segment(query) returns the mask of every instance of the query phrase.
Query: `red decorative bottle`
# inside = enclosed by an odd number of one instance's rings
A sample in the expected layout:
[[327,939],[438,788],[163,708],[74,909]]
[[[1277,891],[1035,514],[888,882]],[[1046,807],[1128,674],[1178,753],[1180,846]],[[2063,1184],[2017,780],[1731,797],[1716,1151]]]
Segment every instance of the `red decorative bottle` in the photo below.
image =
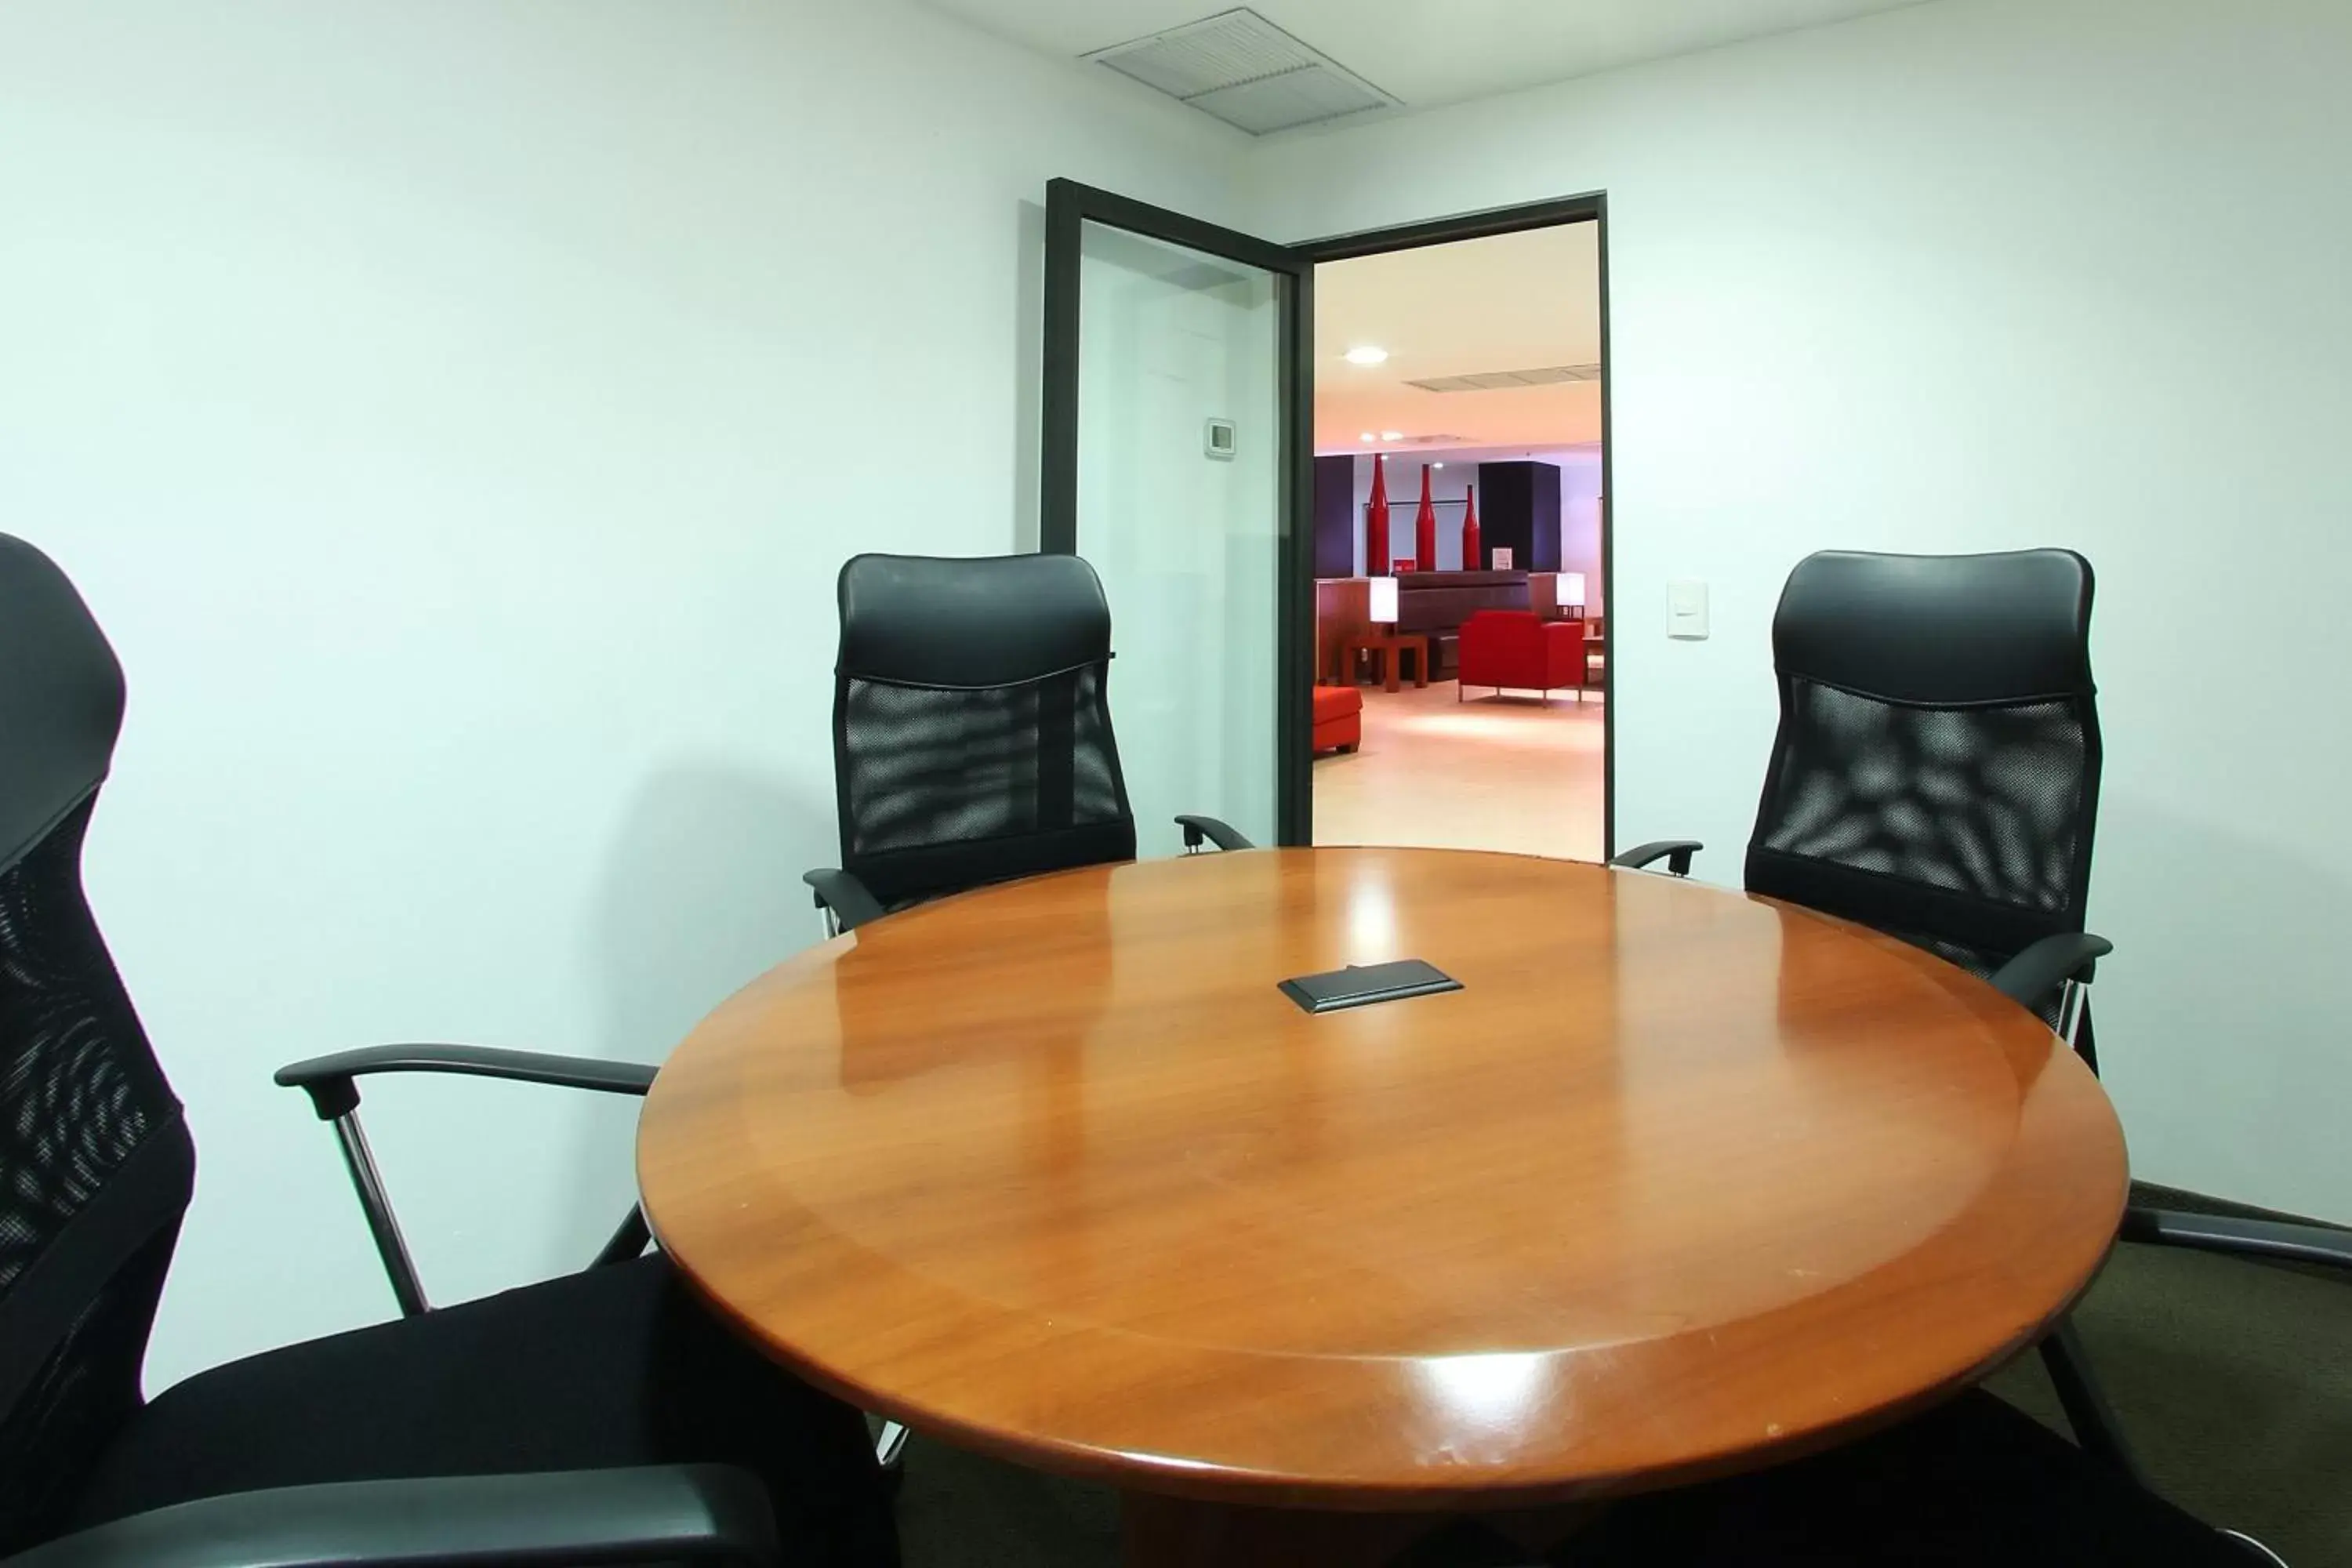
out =
[[1433,571],[1436,567],[1436,521],[1432,491],[1432,469],[1425,463],[1422,469],[1421,499],[1415,522],[1415,563],[1418,571]]

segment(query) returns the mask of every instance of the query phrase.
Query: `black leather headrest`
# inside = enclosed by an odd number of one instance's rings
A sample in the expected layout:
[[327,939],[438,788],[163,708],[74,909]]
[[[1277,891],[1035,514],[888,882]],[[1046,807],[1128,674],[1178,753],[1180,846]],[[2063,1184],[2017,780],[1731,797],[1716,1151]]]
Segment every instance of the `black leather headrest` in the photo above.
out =
[[1773,624],[1774,656],[1778,671],[1891,701],[1941,706],[2000,703],[2095,692],[2087,650],[2094,579],[2090,563],[2071,550],[2044,550],[1954,556],[1917,556],[1845,552],[1821,552],[1801,561],[1788,579]]
[[10,870],[106,777],[122,715],[125,692],[121,670],[110,646],[70,581],[47,555],[19,539],[0,533],[0,872]]
[[838,581],[841,630],[837,671],[846,677],[924,687],[978,688],[1019,684],[1110,658],[1110,612],[1098,579],[1088,563],[1071,554],[1036,554],[950,559],[864,553],[845,563]]

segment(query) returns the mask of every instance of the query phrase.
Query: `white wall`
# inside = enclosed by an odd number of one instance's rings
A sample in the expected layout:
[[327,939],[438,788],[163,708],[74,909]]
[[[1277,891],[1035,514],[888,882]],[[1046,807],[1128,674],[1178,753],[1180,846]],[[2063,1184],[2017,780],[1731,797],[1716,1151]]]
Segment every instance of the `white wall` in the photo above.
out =
[[[89,852],[93,902],[195,1130],[200,1186],[149,1367],[152,1386],[226,1356],[385,1316],[392,1307],[325,1130],[268,1073],[295,1057],[378,1039],[446,1038],[656,1059],[722,994],[818,931],[797,873],[835,855],[827,733],[835,567],[854,550],[1001,552],[1034,529],[1039,204],[1057,174],[1221,217],[1234,137],[1200,117],[1029,57],[894,0],[583,6],[558,0],[142,0],[95,6],[42,0],[0,10],[0,525],[50,550],[79,580],[129,668],[129,725]],[[555,1091],[408,1081],[368,1089],[372,1130],[430,1288],[452,1300],[584,1260],[630,1194],[632,1103],[590,1105]]]
[[[2352,1065],[2342,950],[2352,938],[2352,823],[2341,803],[2352,738],[2342,720],[2352,622],[2326,596],[2352,568],[2341,443],[2352,421],[2352,184],[2343,174],[2352,134],[2352,8],[2329,0],[1948,0],[1488,102],[1255,148],[1244,170],[1260,230],[1299,238],[1602,188],[1610,196],[1620,839],[1687,833],[1709,841],[1700,873],[1735,882],[1774,719],[1767,635],[1778,584],[1802,553],[1825,545],[1947,552],[2063,543],[2084,551],[2101,574],[2095,647],[2108,752],[2092,921],[2120,944],[2097,986],[2102,1053],[2142,1177],[2352,1221],[2352,1143],[2340,1135]],[[1662,634],[1664,582],[1685,574],[1714,584],[1714,640],[1670,644]]]

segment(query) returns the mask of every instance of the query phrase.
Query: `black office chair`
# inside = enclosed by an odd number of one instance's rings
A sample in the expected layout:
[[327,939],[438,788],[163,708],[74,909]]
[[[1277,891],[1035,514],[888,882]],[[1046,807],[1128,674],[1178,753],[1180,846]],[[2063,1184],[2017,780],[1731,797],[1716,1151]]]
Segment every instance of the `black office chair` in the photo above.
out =
[[[2084,930],[2102,752],[2087,642],[2094,580],[2089,563],[2070,551],[2045,550],[1948,558],[1823,552],[1801,562],[1788,581],[1772,627],[1781,715],[1745,867],[1747,888],[1896,934],[1976,973],[2042,1017],[2096,1067],[2084,986],[2111,944]],[[2040,1348],[2080,1447],[2069,1445],[1989,1394],[1971,1393],[1891,1434],[1770,1472],[1631,1506],[1611,1517],[1627,1562],[1720,1565],[1822,1561],[1886,1563],[2244,1563],[2260,1546],[2215,1532],[2148,1492],[2070,1325],[2059,1328]],[[2352,1232],[2134,1208],[2123,1226],[2126,1239],[2352,1266]],[[1696,842],[1644,844],[1614,862],[1688,872]],[[1613,1562],[1591,1541],[1575,1562]]]
[[[846,561],[838,576],[839,630],[833,736],[842,866],[803,873],[833,935],[938,897],[1013,879],[1136,858],[1137,836],[1111,725],[1106,689],[1112,654],[1109,608],[1095,570],[1079,556],[1047,553],[945,559],[868,553]],[[1245,837],[1213,816],[1179,816],[1187,852],[1253,848]],[[907,1429],[894,1420],[880,1425],[876,1453],[893,1472],[902,1458]]]
[[[1894,933],[1968,969],[2042,1015],[2095,1063],[2081,988],[2111,944],[2084,930],[2101,765],[2100,741],[2087,640],[2093,579],[2087,561],[2053,550],[1959,557],[1907,557],[1830,551],[1801,562],[1786,585],[1772,628],[1781,714],[1746,862],[1747,888]],[[1614,863],[1638,868],[1665,858],[1675,875],[1686,874],[1698,843],[1666,840],[1628,851]]]
[[[833,929],[842,931],[930,899],[1016,878],[1135,858],[1136,833],[1111,726],[1106,689],[1112,654],[1110,611],[1095,571],[1078,556],[1040,553],[960,559],[863,554],[845,563],[839,575],[840,642],[835,671],[835,754],[842,866],[804,874]],[[1249,840],[1215,817],[1179,816],[1187,848],[1249,849]]]
[[[696,1305],[663,1258],[645,1256],[642,1225],[625,1227],[604,1268],[425,1315],[410,1270],[402,1321],[287,1348],[205,1372],[142,1405],[141,1363],[194,1174],[193,1142],[83,899],[79,851],[123,713],[122,675],[107,642],[66,576],[29,544],[0,535],[0,1552],[6,1568],[246,1568],[251,1565],[779,1562],[777,1511],[795,1562],[887,1564],[897,1560],[889,1508],[858,1415],[741,1348]],[[650,1070],[592,1061],[421,1046],[335,1058],[289,1071],[344,1123],[355,1174],[375,1179],[353,1120],[355,1076],[373,1070],[443,1069],[643,1094]],[[398,1251],[388,1211],[371,1199],[370,1217]]]

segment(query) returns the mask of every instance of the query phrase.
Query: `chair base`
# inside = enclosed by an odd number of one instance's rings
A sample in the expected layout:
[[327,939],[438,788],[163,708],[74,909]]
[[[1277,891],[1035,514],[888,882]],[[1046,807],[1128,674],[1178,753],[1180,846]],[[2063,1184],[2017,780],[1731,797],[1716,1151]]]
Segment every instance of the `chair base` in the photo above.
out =
[[1823,1563],[1945,1568],[2248,1568],[2247,1549],[1986,1393],[1971,1392],[1884,1432],[1771,1469],[1626,1500],[1603,1515],[1569,1559],[1582,1568],[1810,1568]]
[[[1515,689],[1538,695],[1543,705],[1549,706],[1551,695],[1557,689],[1570,689],[1576,693],[1577,701],[1581,704],[1586,687],[1559,688],[1522,688],[1496,686],[1491,689],[1494,697],[1498,700]],[[1465,692],[1469,682],[1457,682],[1457,703],[1466,700]]]

